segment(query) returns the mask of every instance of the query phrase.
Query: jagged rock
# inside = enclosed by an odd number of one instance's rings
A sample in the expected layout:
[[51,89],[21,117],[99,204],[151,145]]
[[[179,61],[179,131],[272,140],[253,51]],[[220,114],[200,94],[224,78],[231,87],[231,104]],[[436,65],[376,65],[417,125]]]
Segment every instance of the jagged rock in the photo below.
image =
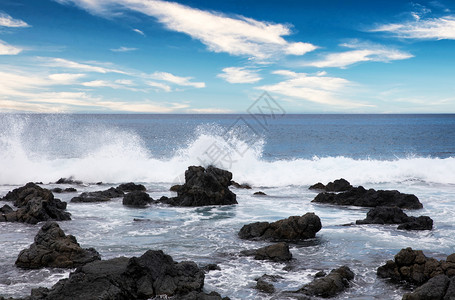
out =
[[17,267],[28,269],[36,269],[45,267],[68,268],[74,268],[96,260],[100,260],[100,255],[94,248],[85,249],[81,248],[74,236],[65,234],[56,222],[46,222],[35,237],[34,242],[29,248],[21,251],[15,263]]
[[266,293],[271,294],[275,292],[275,288],[273,284],[273,283],[278,281],[278,279],[283,279],[283,277],[276,275],[269,275],[265,274],[260,277],[255,279],[257,282],[255,288],[260,291]]
[[326,190],[326,186],[320,182],[319,182],[315,184],[310,186],[309,189],[312,190],[319,190],[324,191]]
[[296,293],[301,293],[310,296],[315,296],[319,297],[328,298],[333,297],[344,291],[349,286],[349,282],[354,278],[355,274],[347,266],[343,266],[339,268],[332,270],[327,276],[315,279],[315,280],[299,289]]
[[387,261],[385,265],[381,266],[377,269],[377,276],[384,278],[389,278],[393,281],[397,282],[404,281],[414,284],[418,284],[420,285],[426,282],[430,279],[438,275],[446,275],[449,277],[455,276],[455,253],[448,256],[446,260],[439,261],[433,258],[427,258],[421,250],[414,250],[411,248],[401,249],[398,254],[395,255],[394,260]]
[[253,256],[257,260],[269,260],[279,262],[284,261],[288,261],[292,259],[292,255],[289,249],[289,244],[282,242],[268,246],[257,249],[251,250],[247,250],[241,251],[241,255],[248,256]]
[[302,216],[294,216],[271,223],[267,222],[257,222],[245,225],[241,229],[238,234],[241,239],[260,240],[283,241],[288,241],[293,242],[311,238],[314,238],[316,233],[322,228],[321,222],[319,217],[313,213],[307,213]]
[[72,177],[68,177],[70,178],[61,178],[57,181],[54,183],[59,184],[82,184],[82,181],[72,179],[74,178]]
[[62,193],[77,192],[77,190],[76,189],[71,187],[63,189],[58,187],[51,190],[54,193]]
[[406,209],[419,209],[423,207],[416,195],[401,193],[395,190],[377,190],[371,189],[367,190],[361,186],[356,188],[352,188],[348,191],[339,193],[329,193],[327,192],[319,193],[312,202],[321,203],[340,205],[349,205],[367,207],[390,206],[395,206]]
[[221,268],[219,265],[212,263],[213,264],[209,264],[202,267],[200,268],[206,273],[207,273],[211,271],[219,270],[220,272]]
[[6,214],[10,213],[14,211],[10,206],[5,204],[5,205],[0,208],[0,213],[2,214]]
[[230,298],[228,297],[222,297],[219,293],[215,292],[206,293],[202,292],[191,292],[187,294],[182,296],[181,296],[169,298],[169,299],[182,300],[230,300]]
[[161,250],[155,251],[149,250],[139,257],[127,258],[121,257],[103,261],[95,261],[78,268],[66,279],[62,279],[50,289],[42,289],[32,291],[35,295],[34,300],[44,299],[48,300],[67,299],[81,300],[88,299],[108,300],[113,299],[147,299],[159,296],[175,296],[179,299],[222,299],[217,293],[208,294],[202,293],[204,281],[204,273],[195,263],[190,261],[177,263],[168,255],[164,254]]
[[319,278],[323,277],[327,275],[326,272],[322,271],[317,272],[314,276],[315,278]]
[[397,207],[377,207],[370,210],[367,214],[367,218],[363,220],[357,220],[355,224],[401,224],[397,229],[412,230],[431,230],[433,225],[433,220],[427,216],[423,216],[417,217],[409,216],[403,212],[403,210]]
[[227,171],[210,166],[206,169],[202,167],[192,166],[185,172],[185,182],[177,192],[177,197],[167,198],[169,197],[162,197],[157,201],[159,202],[173,206],[185,206],[189,207],[215,205],[228,205],[237,204],[236,195],[230,191],[228,187],[230,184],[232,177],[232,173]]
[[259,192],[256,192],[252,195],[258,195],[263,196],[267,194],[261,191],[257,191]]
[[411,293],[407,293],[403,296],[402,300],[446,300],[455,299],[455,277],[450,278],[445,275],[438,275],[430,279],[428,282],[427,282],[416,289]]
[[136,184],[132,182],[127,183],[121,184],[117,187],[117,190],[125,192],[142,191],[146,191],[146,189],[144,185],[140,184]]
[[124,196],[124,192],[116,188],[112,187],[108,189],[103,191],[88,192],[84,192],[82,193],[78,196],[72,198],[70,202],[104,202],[109,201],[113,198],[116,198]]
[[336,192],[349,191],[349,190],[354,187],[346,180],[342,178],[334,181],[335,182],[330,182],[326,185],[325,185],[321,183],[320,182],[309,187],[310,190],[320,190],[330,192]]
[[61,200],[55,198],[51,191],[40,187],[33,183],[27,183],[26,185],[9,192],[3,199],[5,201],[13,201],[14,205],[19,208],[15,211],[6,211],[1,213],[0,218],[0,222],[20,222],[32,224],[35,224],[42,221],[55,220],[70,220],[70,213],[64,211],[66,208],[66,202],[62,202]]
[[236,188],[241,189],[252,189],[252,187],[248,184],[246,183],[240,184],[232,180],[231,179],[230,185]]
[[125,195],[122,202],[124,206],[125,205],[130,206],[143,207],[153,202],[153,199],[146,193],[142,191],[134,191]]
[[180,188],[182,188],[183,185],[177,185],[179,184],[171,186],[170,191],[177,192],[178,192]]

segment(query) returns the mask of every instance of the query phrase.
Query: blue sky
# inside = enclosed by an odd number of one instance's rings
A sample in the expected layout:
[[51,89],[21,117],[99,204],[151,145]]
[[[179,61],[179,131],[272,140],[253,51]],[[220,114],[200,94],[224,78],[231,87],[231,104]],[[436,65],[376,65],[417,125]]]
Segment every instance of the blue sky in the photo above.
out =
[[220,1],[95,0],[1,0],[0,5],[0,112],[189,113],[243,113],[262,93],[267,92],[289,113],[455,113],[455,2],[451,1],[304,1],[292,0],[270,1],[228,0]]

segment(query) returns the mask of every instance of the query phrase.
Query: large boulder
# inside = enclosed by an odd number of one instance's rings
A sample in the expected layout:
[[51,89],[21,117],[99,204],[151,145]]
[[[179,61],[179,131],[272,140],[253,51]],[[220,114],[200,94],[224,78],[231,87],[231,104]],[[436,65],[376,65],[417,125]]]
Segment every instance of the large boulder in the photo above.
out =
[[295,242],[306,239],[314,238],[316,233],[322,228],[321,222],[319,217],[313,213],[307,213],[302,216],[294,216],[271,223],[267,222],[257,222],[245,225],[241,229],[238,234],[241,239],[258,240],[283,241]]
[[370,210],[367,214],[366,219],[362,220],[357,220],[355,224],[401,224],[397,229],[412,230],[431,230],[433,225],[433,221],[430,217],[426,216],[422,216],[418,217],[410,216],[403,212],[403,210],[397,207],[377,207]]
[[334,181],[335,182],[330,182],[326,185],[323,184],[319,182],[309,187],[310,190],[321,190],[329,192],[338,192],[347,191],[354,187],[346,180],[342,178]]
[[109,201],[113,198],[117,198],[122,197],[124,196],[124,192],[121,190],[117,188],[112,187],[108,189],[103,191],[85,192],[82,193],[78,196],[72,198],[70,202],[105,202]]
[[153,202],[153,199],[146,192],[140,191],[134,191],[125,195],[122,201],[123,205],[129,206],[140,207],[144,207],[148,205]]
[[29,248],[21,251],[15,263],[17,267],[28,269],[36,269],[45,267],[66,268],[74,268],[96,260],[100,260],[100,255],[94,248],[85,249],[81,248],[74,236],[70,235],[66,235],[56,222],[46,222],[35,237],[34,242]]
[[412,194],[407,194],[394,190],[377,190],[371,189],[367,190],[361,186],[352,188],[348,191],[337,193],[329,193],[327,192],[319,193],[312,202],[339,205],[347,205],[367,207],[390,206],[396,206],[405,209],[419,209],[423,207],[418,198]]
[[183,206],[190,207],[216,205],[228,205],[237,204],[236,195],[227,188],[231,183],[232,173],[228,171],[216,168],[212,166],[205,168],[198,166],[190,166],[185,173],[185,182],[181,187],[177,189],[177,197],[167,198],[169,197],[162,197],[157,201],[174,206]]
[[146,191],[146,189],[144,185],[140,184],[136,184],[132,182],[128,182],[130,183],[125,183],[121,184],[117,187],[117,191],[118,190],[125,192],[142,191]]
[[446,300],[455,299],[455,277],[450,278],[445,275],[438,275],[430,279],[428,282],[427,282],[416,289],[411,293],[407,293],[403,296],[402,300]]
[[324,277],[318,278],[299,289],[296,293],[301,293],[309,296],[313,296],[327,298],[333,297],[344,291],[349,286],[349,282],[354,278],[354,274],[348,266],[343,266],[336,269],[332,270],[329,274]]
[[248,250],[241,251],[240,255],[249,256],[254,256],[254,259],[259,260],[269,260],[279,262],[292,260],[292,255],[289,249],[289,244],[282,242],[271,245],[263,247],[258,249]]
[[96,261],[77,268],[75,272],[71,273],[68,279],[61,280],[50,289],[41,288],[32,291],[33,299],[44,299],[48,300],[67,299],[81,300],[88,299],[108,300],[113,299],[148,299],[156,297],[167,297],[174,296],[178,299],[194,300],[198,299],[217,300],[222,298],[216,293],[206,294],[202,292],[204,281],[204,272],[193,262],[189,261],[177,263],[168,255],[164,254],[161,250],[155,251],[149,250],[139,257],[127,258],[121,257],[103,261]]
[[33,183],[27,183],[26,185],[9,192],[2,200],[7,201],[13,201],[13,205],[19,208],[15,211],[4,206],[0,216],[0,222],[20,222],[32,224],[35,224],[42,221],[54,220],[58,221],[71,219],[70,215],[71,214],[65,211],[67,203],[55,198],[52,192]]

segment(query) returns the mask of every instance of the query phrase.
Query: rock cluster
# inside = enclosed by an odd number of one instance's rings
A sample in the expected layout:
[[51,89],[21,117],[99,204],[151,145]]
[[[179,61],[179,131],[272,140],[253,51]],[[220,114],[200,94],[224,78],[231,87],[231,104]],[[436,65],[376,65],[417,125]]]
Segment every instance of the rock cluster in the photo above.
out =
[[117,187],[117,189],[126,193],[128,192],[139,191],[146,191],[146,187],[145,186],[141,184],[138,184],[131,182],[127,183],[121,184]]
[[82,193],[78,196],[72,198],[70,202],[104,202],[109,201],[113,198],[123,197],[125,193],[121,190],[117,188],[112,187],[108,189],[103,191],[85,192]]
[[330,182],[326,185],[323,184],[319,182],[309,187],[310,190],[320,190],[330,192],[338,192],[347,191],[354,187],[346,180],[342,178],[334,181],[335,182]]
[[238,234],[241,239],[257,240],[286,241],[294,242],[315,237],[315,235],[322,227],[321,222],[319,217],[313,213],[307,213],[302,216],[294,216],[271,223],[267,222],[257,222],[245,225],[241,229]]
[[216,205],[228,205],[237,204],[236,195],[227,188],[231,183],[232,173],[228,171],[216,168],[212,166],[207,167],[206,169],[200,166],[190,166],[186,172],[185,170],[185,183],[176,189],[177,193],[177,197],[167,198],[169,197],[162,197],[157,201],[173,206],[183,206],[190,207]]
[[22,222],[31,224],[35,224],[42,221],[55,220],[70,220],[70,213],[65,211],[67,203],[57,199],[56,199],[50,190],[42,188],[34,183],[27,183],[26,185],[9,192],[7,194],[2,200],[7,201],[13,201],[14,206],[19,208],[15,211],[10,208],[12,207],[6,206],[2,207],[0,218],[0,222]]
[[367,215],[366,219],[362,220],[357,220],[355,224],[400,224],[397,229],[412,230],[431,230],[433,225],[433,221],[430,217],[426,216],[415,217],[413,216],[409,216],[405,213],[400,208],[396,207],[377,207],[370,210]]
[[257,249],[251,250],[247,250],[241,251],[240,255],[249,256],[254,256],[254,259],[259,260],[269,260],[279,262],[292,260],[292,255],[289,249],[289,244],[282,242],[268,246]]
[[307,284],[298,290],[297,289],[297,293],[301,293],[309,296],[313,296],[326,298],[333,297],[344,291],[349,286],[349,282],[354,278],[355,274],[347,266],[343,266],[333,270],[327,275],[323,277],[315,279],[315,280]]
[[144,207],[150,204],[154,201],[146,192],[140,191],[133,191],[125,195],[122,201],[123,205],[129,206],[140,207]]
[[28,269],[36,269],[45,267],[68,268],[74,268],[96,260],[100,260],[100,255],[94,248],[85,249],[81,248],[74,236],[70,235],[66,235],[56,222],[49,221],[45,223],[35,237],[34,242],[29,248],[21,251],[15,263],[17,267]]
[[402,300],[448,300],[455,299],[455,277],[450,278],[445,275],[437,275],[429,280],[428,282],[419,287],[411,293],[404,294]]

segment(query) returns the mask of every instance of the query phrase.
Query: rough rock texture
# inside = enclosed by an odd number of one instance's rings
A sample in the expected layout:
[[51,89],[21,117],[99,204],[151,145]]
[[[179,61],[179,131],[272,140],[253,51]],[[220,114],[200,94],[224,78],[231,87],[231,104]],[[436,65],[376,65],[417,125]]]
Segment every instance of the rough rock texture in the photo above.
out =
[[418,217],[409,216],[403,212],[403,210],[397,207],[377,207],[370,210],[367,215],[366,219],[362,220],[357,220],[355,224],[401,224],[397,229],[414,230],[431,230],[433,225],[433,221],[430,217],[426,216],[422,216]]
[[257,260],[270,260],[279,262],[284,261],[288,261],[292,259],[292,255],[289,249],[289,244],[282,242],[268,246],[257,249],[251,250],[247,250],[241,251],[241,255],[249,256],[253,256]]
[[344,291],[349,286],[349,282],[354,278],[354,274],[348,266],[343,266],[339,268],[332,270],[327,276],[320,278],[315,279],[315,280],[299,289],[296,293],[302,293],[309,296],[314,296],[326,298],[333,297]]
[[178,190],[184,185],[177,185],[179,184],[171,186],[170,191],[177,192],[178,192]]
[[321,190],[329,192],[338,192],[347,191],[354,187],[346,180],[342,178],[334,181],[335,182],[330,182],[326,185],[325,185],[321,183],[320,182],[309,187],[310,190]]
[[230,185],[232,177],[232,173],[227,171],[210,166],[206,168],[191,165],[185,173],[185,183],[177,191],[177,197],[168,198],[164,196],[157,201],[174,206],[185,206],[189,207],[215,205],[228,205],[237,204],[236,195],[229,190],[228,186]]
[[77,268],[75,272],[71,273],[68,279],[61,280],[50,289],[41,288],[32,291],[33,300],[44,299],[48,300],[67,299],[81,300],[88,299],[106,300],[117,299],[148,299],[158,296],[177,296],[173,299],[184,299],[189,300],[204,299],[209,300],[223,299],[216,293],[206,294],[202,292],[204,281],[204,272],[193,262],[183,262],[177,263],[168,255],[164,254],[161,250],[157,251],[149,250],[140,257],[127,258],[121,257],[103,261],[96,261]]
[[253,196],[254,195],[264,196],[267,194],[261,191],[257,191],[259,192],[254,192]]
[[4,207],[0,215],[0,222],[22,222],[31,224],[35,224],[42,221],[55,220],[70,220],[70,213],[65,211],[67,203],[55,198],[52,192],[33,183],[27,183],[26,185],[9,192],[2,200],[7,201],[13,201],[14,206],[19,208],[15,211],[8,210],[8,207]]
[[139,207],[143,207],[153,202],[153,199],[146,193],[142,191],[134,191],[125,195],[122,201],[123,205]]
[[302,216],[294,216],[271,223],[267,222],[258,222],[245,225],[242,227],[238,234],[241,239],[260,240],[283,241],[297,241],[312,238],[314,238],[316,233],[322,228],[321,222],[319,217],[313,213],[307,213]]
[[78,196],[72,198],[70,202],[104,202],[109,201],[113,198],[116,198],[124,196],[124,192],[116,188],[112,187],[108,189],[103,191],[88,192],[84,192],[82,193]]
[[367,207],[390,206],[395,206],[406,209],[419,209],[423,207],[416,195],[401,193],[395,190],[377,190],[371,189],[367,190],[361,186],[352,188],[348,191],[339,193],[319,193],[312,202],[341,205],[349,205]]
[[278,281],[279,279],[283,279],[284,278],[278,275],[269,275],[265,274],[260,277],[256,279],[257,283],[255,287],[258,290],[265,293],[271,294],[275,292],[275,288],[273,284],[274,283]]
[[85,249],[81,248],[77,242],[75,237],[71,235],[65,235],[56,222],[46,222],[35,237],[34,242],[29,248],[21,251],[15,263],[19,268],[36,269],[45,267],[68,268],[74,268],[96,260],[100,260],[100,255],[94,248]]
[[421,250],[412,250],[412,248],[401,249],[398,254],[396,254],[393,261],[391,260],[387,261],[385,265],[381,266],[377,269],[377,276],[384,278],[389,278],[392,280],[397,282],[402,281],[407,281],[407,282],[420,285],[426,282],[430,279],[438,275],[444,275],[451,277],[455,275],[455,253],[448,256],[446,260],[441,260],[439,261],[433,258],[427,258]]
[[58,187],[51,190],[54,193],[64,193],[77,192],[77,190],[76,189],[71,187],[63,189]]
[[252,189],[252,187],[248,184],[246,183],[240,184],[235,181],[231,180],[230,185],[236,188],[241,189]]
[[57,181],[54,183],[59,184],[82,184],[82,181],[76,180],[75,181],[73,177],[68,177],[70,178],[61,178]]
[[405,294],[402,299],[405,300],[450,300],[455,299],[455,277],[450,278],[445,275],[437,275],[429,280],[428,282],[419,287],[411,293]]
[[14,211],[10,206],[5,204],[5,205],[0,208],[0,213],[2,214],[6,214],[10,213]]
[[207,265],[206,265],[200,268],[206,273],[207,273],[211,271],[215,271],[216,270],[221,271],[221,267],[219,265],[212,263]]
[[140,184],[136,184],[132,182],[127,183],[121,184],[117,187],[117,190],[125,192],[142,191],[146,191],[146,189],[144,185]]

